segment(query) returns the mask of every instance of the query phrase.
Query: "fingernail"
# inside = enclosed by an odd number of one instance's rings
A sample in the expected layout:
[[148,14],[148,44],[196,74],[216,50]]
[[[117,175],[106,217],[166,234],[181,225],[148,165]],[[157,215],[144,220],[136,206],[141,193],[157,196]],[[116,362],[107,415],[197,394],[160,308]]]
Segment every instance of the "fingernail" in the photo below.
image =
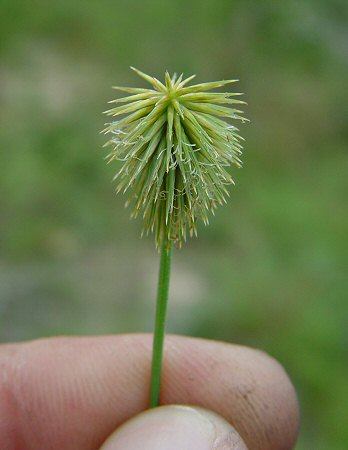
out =
[[171,405],[152,409],[142,413],[128,421],[112,434],[103,445],[100,450],[179,450],[247,450],[246,445],[233,427],[221,417],[214,413],[201,408],[176,405]]

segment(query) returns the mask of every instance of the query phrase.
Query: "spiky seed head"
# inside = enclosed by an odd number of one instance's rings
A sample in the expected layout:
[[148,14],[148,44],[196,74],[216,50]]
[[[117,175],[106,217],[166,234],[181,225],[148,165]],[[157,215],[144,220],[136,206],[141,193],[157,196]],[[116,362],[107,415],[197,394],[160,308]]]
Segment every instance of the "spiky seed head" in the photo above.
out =
[[144,221],[143,232],[155,231],[157,246],[166,245],[173,241],[180,247],[187,234],[197,234],[197,218],[208,224],[208,212],[214,213],[216,206],[224,203],[228,192],[227,185],[233,183],[233,179],[226,169],[231,163],[241,168],[241,136],[237,133],[238,129],[224,119],[246,120],[234,105],[246,103],[237,99],[240,93],[210,92],[206,91],[224,86],[238,80],[227,80],[186,86],[195,76],[183,79],[183,75],[170,77],[169,73],[165,72],[165,83],[136,69],[131,68],[141,77],[151,84],[152,88],[147,89],[141,88],[113,87],[130,95],[109,102],[117,105],[104,113],[113,118],[111,123],[107,123],[103,132],[110,135],[110,140],[103,146],[112,146],[112,150],[106,157],[109,162],[116,160],[124,162],[121,168],[114,178],[118,180],[116,191],[130,192],[126,205],[133,204],[132,218],[142,213]]

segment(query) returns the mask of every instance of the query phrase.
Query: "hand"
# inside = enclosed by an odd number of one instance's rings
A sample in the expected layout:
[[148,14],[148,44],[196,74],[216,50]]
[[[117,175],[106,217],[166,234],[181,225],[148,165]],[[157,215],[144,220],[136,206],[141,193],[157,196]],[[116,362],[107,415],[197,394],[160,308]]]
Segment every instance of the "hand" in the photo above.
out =
[[285,372],[277,362],[262,352],[245,347],[198,339],[174,336],[166,336],[161,404],[195,405],[194,407],[166,406],[142,412],[147,409],[152,344],[151,335],[121,335],[101,337],[67,337],[46,339],[25,343],[1,345],[0,353],[0,449],[5,450],[173,450],[244,450],[289,450],[293,448],[297,433],[299,416],[296,394]]

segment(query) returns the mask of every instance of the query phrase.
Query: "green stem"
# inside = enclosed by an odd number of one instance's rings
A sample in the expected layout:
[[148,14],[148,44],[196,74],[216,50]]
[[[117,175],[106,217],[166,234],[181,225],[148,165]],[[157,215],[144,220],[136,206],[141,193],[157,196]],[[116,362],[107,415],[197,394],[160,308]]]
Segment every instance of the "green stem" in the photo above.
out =
[[156,312],[155,327],[153,341],[152,366],[150,396],[150,408],[155,407],[159,405],[160,397],[161,378],[162,368],[163,348],[168,297],[170,273],[172,249],[172,245],[164,239],[162,244],[160,264],[159,277],[157,295]]

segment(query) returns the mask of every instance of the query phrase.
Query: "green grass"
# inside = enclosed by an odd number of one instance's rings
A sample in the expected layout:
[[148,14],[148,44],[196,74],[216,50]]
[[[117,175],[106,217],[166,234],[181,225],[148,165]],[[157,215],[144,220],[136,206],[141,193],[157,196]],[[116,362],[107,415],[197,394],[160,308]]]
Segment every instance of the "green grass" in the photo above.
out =
[[297,449],[344,450],[348,445],[346,421],[347,375],[347,252],[348,211],[346,206],[348,161],[346,124],[347,102],[346,96],[347,62],[343,47],[347,9],[344,1],[292,3],[233,1],[151,2],[63,2],[52,4],[39,0],[32,9],[27,1],[4,1],[0,18],[1,142],[0,165],[0,247],[1,251],[0,332],[1,341],[25,339],[62,333],[83,334],[152,330],[158,258],[151,239],[139,241],[141,222],[130,222],[121,197],[114,197],[111,179],[118,167],[103,162],[102,112],[112,95],[111,85],[137,85],[138,80],[129,74],[129,64],[161,77],[164,70],[197,73],[197,82],[234,77],[241,79],[240,88],[249,104],[246,113],[252,124],[243,126],[242,135],[246,137],[244,168],[234,173],[237,184],[226,207],[219,209],[209,228],[199,225],[199,238],[190,241],[173,259],[173,291],[169,305],[169,331],[242,343],[265,349],[283,363],[294,381],[301,401],[303,423]]

